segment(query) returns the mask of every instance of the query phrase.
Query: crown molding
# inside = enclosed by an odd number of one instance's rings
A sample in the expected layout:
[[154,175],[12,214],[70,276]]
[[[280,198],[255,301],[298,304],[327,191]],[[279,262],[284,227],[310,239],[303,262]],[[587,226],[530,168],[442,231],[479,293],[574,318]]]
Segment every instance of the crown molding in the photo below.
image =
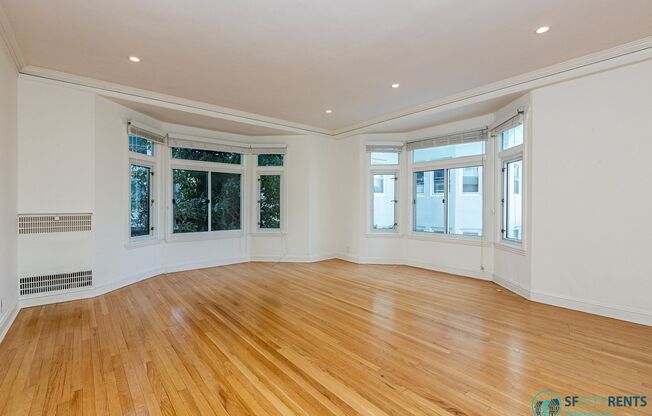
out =
[[0,2],[0,36],[4,42],[13,60],[17,70],[20,71],[25,65],[21,50],[16,40],[12,26],[5,12],[3,5]]
[[652,36],[587,55],[523,74],[433,101],[399,112],[333,131],[332,135],[337,138],[342,138],[366,132],[371,128],[375,128],[391,122],[426,116],[510,94],[529,91],[529,90],[629,64],[646,60],[652,59]]
[[277,129],[293,133],[305,134],[332,135],[330,130],[274,118],[197,101],[123,85],[33,66],[26,66],[20,72],[20,77],[40,80],[44,82],[67,86],[86,91],[91,91],[103,96],[117,98],[205,116],[259,126]]
[[210,117],[276,129],[299,134],[313,134],[332,137],[337,139],[365,133],[383,126],[389,126],[394,122],[426,117],[446,111],[515,93],[524,93],[533,89],[634,63],[652,59],[652,36],[639,40],[550,66],[446,97],[406,110],[340,129],[332,130],[292,122],[196,101],[122,85],[32,66],[23,67],[20,76],[73,87],[83,90],[92,91],[104,96],[112,97]]

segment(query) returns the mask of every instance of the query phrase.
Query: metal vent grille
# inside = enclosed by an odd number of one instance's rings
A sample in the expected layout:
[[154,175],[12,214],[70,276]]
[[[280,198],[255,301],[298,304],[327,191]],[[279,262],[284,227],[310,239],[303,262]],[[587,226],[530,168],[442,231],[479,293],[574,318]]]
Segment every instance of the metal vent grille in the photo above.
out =
[[18,217],[18,234],[24,234],[50,233],[65,232],[90,231],[92,222],[92,214],[20,214]]
[[26,277],[20,278],[20,296],[27,295],[52,292],[78,288],[83,287],[92,286],[92,270],[78,272],[57,274]]

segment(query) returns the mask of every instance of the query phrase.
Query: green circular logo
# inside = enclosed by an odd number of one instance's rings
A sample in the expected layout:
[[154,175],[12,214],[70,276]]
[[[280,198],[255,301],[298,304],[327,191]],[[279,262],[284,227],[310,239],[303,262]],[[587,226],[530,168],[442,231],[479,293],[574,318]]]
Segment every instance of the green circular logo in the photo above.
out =
[[558,394],[549,390],[544,390],[534,396],[532,400],[532,408],[533,416],[556,416],[561,415],[563,407],[562,400]]

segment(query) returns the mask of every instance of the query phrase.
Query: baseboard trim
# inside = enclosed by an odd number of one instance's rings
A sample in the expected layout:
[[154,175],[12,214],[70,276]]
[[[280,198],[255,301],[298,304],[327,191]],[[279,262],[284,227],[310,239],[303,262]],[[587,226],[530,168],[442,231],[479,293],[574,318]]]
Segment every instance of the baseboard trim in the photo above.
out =
[[244,256],[240,257],[237,257],[191,263],[185,263],[174,265],[169,265],[162,268],[162,273],[171,273],[178,272],[201,269],[206,268],[223,266],[235,264],[244,263],[251,261],[251,258],[248,256]]
[[254,256],[250,257],[250,261],[255,262],[281,262],[304,263],[309,263],[328,260],[338,258],[338,256],[334,254],[326,254],[324,255],[300,256],[276,256],[272,255]]
[[526,299],[530,300],[530,289],[517,283],[494,274],[492,277],[493,282],[506,289]]
[[15,302],[7,311],[4,315],[0,317],[0,344],[3,340],[17,317],[20,310],[19,303]]

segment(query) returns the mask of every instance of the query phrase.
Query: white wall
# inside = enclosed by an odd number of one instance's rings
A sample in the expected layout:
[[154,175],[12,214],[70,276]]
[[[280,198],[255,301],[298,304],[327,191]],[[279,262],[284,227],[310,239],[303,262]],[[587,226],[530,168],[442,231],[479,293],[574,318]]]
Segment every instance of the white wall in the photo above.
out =
[[17,311],[18,289],[16,274],[16,257],[17,247],[16,234],[17,186],[16,182],[17,172],[17,135],[16,131],[17,117],[17,72],[13,61],[3,42],[0,42],[0,150],[0,222],[0,298],[2,305],[0,309],[0,341]]
[[536,90],[532,94],[533,117],[532,180],[532,295],[546,301],[554,297],[570,306],[608,314],[610,309],[632,312],[630,318],[645,318],[652,324],[652,275],[650,263],[652,243],[652,127],[652,60]]

